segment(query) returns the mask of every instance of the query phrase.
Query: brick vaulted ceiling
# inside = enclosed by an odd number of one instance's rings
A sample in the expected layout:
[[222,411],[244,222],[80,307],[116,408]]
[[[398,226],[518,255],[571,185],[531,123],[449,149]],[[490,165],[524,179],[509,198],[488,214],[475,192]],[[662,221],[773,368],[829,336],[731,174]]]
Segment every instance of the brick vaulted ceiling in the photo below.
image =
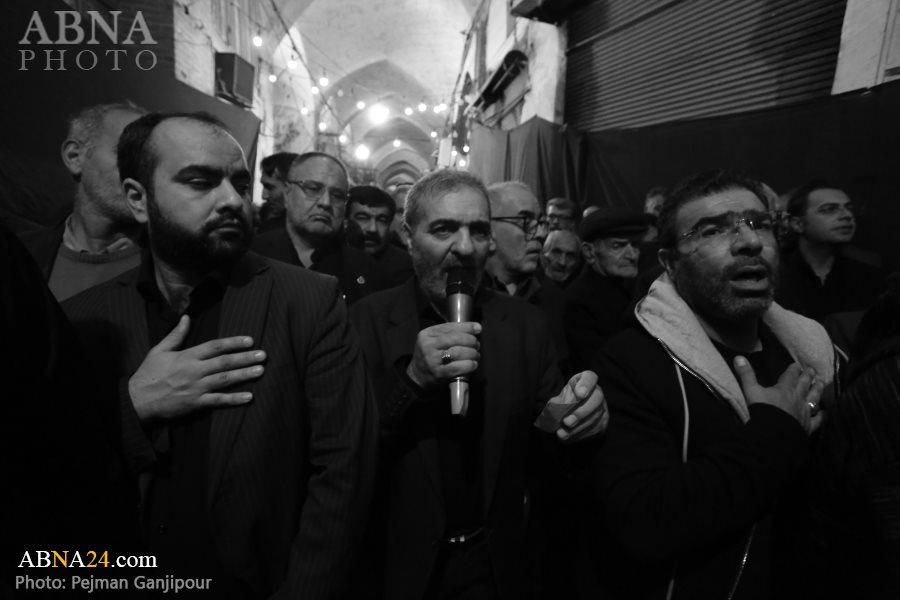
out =
[[[399,165],[411,165],[411,171],[425,169],[437,145],[429,133],[443,130],[448,113],[435,114],[431,107],[442,101],[448,103],[459,71],[467,31],[480,0],[274,0],[285,21],[300,34],[307,61],[316,78],[326,73],[330,81],[324,96],[336,114],[325,114],[322,118],[350,135],[350,144],[364,143],[373,151],[369,165],[381,172],[404,171]],[[376,126],[369,117],[368,108],[377,102],[389,108],[391,117],[384,123]],[[428,105],[428,111],[419,112],[417,106],[422,101]],[[358,101],[366,102],[366,110],[357,109]],[[407,106],[415,109],[411,116],[404,115]]]

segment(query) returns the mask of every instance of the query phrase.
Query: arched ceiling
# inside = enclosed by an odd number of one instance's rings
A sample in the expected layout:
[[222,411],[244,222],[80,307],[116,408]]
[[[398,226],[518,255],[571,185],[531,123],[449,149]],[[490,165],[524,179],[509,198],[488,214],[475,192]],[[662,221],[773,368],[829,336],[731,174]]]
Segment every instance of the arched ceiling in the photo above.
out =
[[[466,32],[481,0],[274,0],[287,25],[299,32],[306,58],[315,79],[326,74],[330,82],[323,95],[328,107],[321,110],[322,120],[331,128],[341,128],[350,138],[349,147],[363,142],[373,151],[368,166],[384,172],[404,171],[431,164],[436,142],[430,135],[431,131],[443,132],[448,113],[435,114],[431,108],[441,101],[449,103],[462,58]],[[378,126],[372,122],[367,111],[376,102],[389,108],[391,118]],[[428,105],[428,111],[419,112],[417,106],[422,101]],[[403,153],[393,147],[394,140],[401,140]],[[414,109],[412,116],[403,112],[408,105]],[[367,105],[361,112],[356,104],[361,101]],[[398,163],[395,170],[392,160]]]

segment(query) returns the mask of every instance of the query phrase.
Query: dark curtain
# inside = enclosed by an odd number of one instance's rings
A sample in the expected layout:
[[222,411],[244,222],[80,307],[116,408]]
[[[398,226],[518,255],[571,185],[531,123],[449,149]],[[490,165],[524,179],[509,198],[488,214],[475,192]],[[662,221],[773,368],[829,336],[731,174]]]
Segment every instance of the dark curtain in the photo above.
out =
[[[98,45],[18,45],[34,12],[39,12],[51,38],[56,39],[56,10],[72,10],[61,0],[13,0],[4,3],[0,20],[0,71],[6,78],[6,95],[0,117],[0,218],[14,231],[21,231],[54,223],[71,210],[73,183],[60,158],[60,146],[65,137],[67,116],[91,104],[131,101],[151,111],[206,111],[222,119],[242,145],[252,165],[259,128],[259,119],[249,111],[203,93],[175,79],[174,67],[167,55],[161,32],[150,30],[160,41],[158,47],[133,45],[128,59],[122,58],[119,71],[112,70],[105,51],[129,46],[114,46],[101,34]],[[144,71],[134,66],[135,51],[151,48],[158,56],[157,67]],[[75,57],[81,50],[90,50],[99,57],[97,68],[82,71],[75,63]],[[54,56],[65,50],[65,70],[45,70],[44,51],[52,51]],[[31,48],[38,56],[22,70],[21,50]],[[128,18],[123,26],[127,31],[133,11],[125,10]]]
[[710,168],[722,167],[742,171],[762,179],[781,195],[813,178],[824,178],[844,188],[854,201],[865,206],[855,244],[878,253],[892,269],[900,266],[900,247],[892,223],[900,223],[900,181],[897,176],[900,159],[900,81],[861,92],[855,92],[794,105],[724,117],[677,122],[642,128],[583,133],[569,129],[565,132],[566,144],[565,170],[568,193],[582,204],[641,206],[646,191],[657,185],[670,187],[686,176]]
[[482,178],[487,185],[508,180],[518,180],[528,184],[542,201],[566,194],[565,178],[562,167],[562,149],[563,139],[560,135],[558,126],[539,118],[534,118],[512,130],[497,130],[478,125],[473,126],[470,135],[470,171]]

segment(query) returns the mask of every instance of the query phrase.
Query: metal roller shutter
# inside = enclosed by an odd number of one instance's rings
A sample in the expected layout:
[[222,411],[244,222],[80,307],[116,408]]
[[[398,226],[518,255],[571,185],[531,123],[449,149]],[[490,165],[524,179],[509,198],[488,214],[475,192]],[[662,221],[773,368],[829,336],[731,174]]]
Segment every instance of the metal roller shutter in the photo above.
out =
[[569,37],[566,83],[566,122],[583,131],[642,126],[669,121],[734,113],[793,103],[830,94],[838,52],[846,0],[671,0],[665,1],[597,0],[568,19]]

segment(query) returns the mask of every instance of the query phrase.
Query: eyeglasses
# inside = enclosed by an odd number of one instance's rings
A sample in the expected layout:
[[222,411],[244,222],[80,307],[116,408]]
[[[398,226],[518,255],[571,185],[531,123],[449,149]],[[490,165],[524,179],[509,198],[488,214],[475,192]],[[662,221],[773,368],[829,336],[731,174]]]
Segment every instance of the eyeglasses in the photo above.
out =
[[348,198],[348,191],[340,188],[328,187],[324,183],[311,180],[285,180],[285,183],[297,186],[308,197],[315,200],[319,200],[324,194],[327,188],[329,196],[333,201],[340,202],[346,202]]
[[825,203],[816,208],[816,212],[824,216],[832,216],[844,211],[845,211],[854,216],[859,216],[862,212],[862,207],[851,203],[844,204],[834,203]]
[[742,225],[754,232],[763,240],[770,241],[775,239],[775,226],[779,215],[774,212],[761,212],[753,211],[746,213],[737,213],[729,212],[717,216],[702,219],[688,231],[680,236],[681,240],[695,239],[702,243],[713,243],[723,241],[731,243],[738,237]]
[[548,222],[545,217],[537,218],[529,216],[512,216],[508,217],[492,217],[490,221],[498,221],[508,223],[517,227],[523,231],[525,235],[525,240],[529,241],[535,238],[538,232],[539,228],[548,228]]

